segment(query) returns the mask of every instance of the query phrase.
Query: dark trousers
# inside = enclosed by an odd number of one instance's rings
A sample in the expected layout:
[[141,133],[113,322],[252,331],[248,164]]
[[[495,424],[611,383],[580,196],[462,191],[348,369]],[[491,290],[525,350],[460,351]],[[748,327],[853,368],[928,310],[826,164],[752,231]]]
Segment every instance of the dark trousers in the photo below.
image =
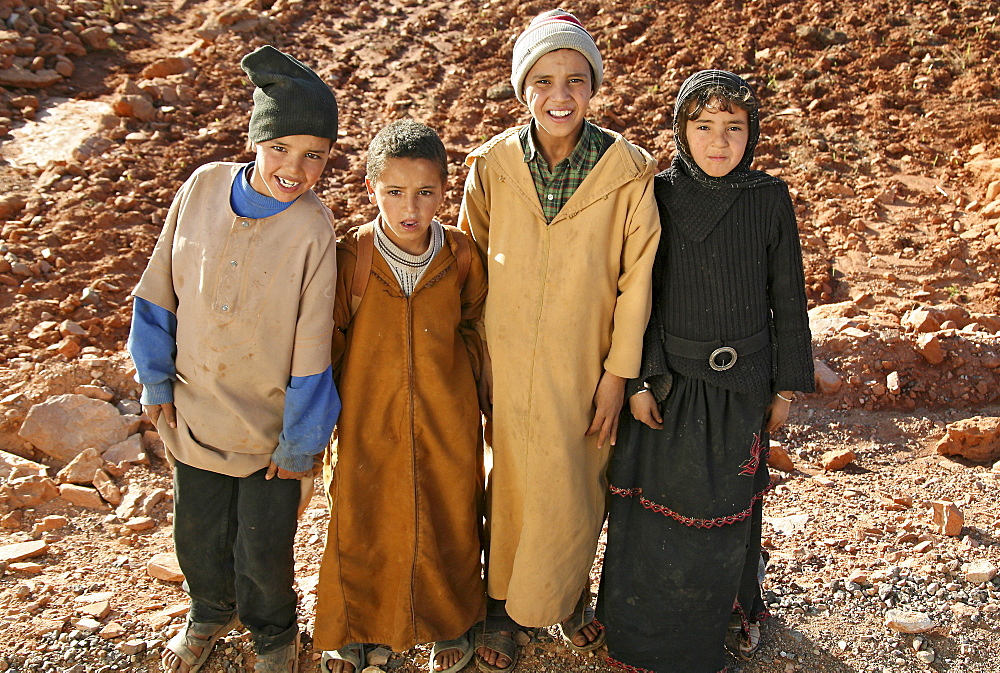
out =
[[185,576],[185,589],[191,597],[190,621],[224,625],[235,613],[252,635],[258,654],[272,651],[291,643],[297,633],[297,596],[293,588],[293,548],[300,494],[300,480],[264,479],[264,469],[245,477],[233,477],[174,462],[174,540],[179,565]]

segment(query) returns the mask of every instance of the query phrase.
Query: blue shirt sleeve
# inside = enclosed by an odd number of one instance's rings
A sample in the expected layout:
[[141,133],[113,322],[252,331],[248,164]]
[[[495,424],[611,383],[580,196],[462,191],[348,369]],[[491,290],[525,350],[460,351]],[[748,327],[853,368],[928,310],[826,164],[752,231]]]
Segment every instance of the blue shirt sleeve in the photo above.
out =
[[323,451],[328,443],[341,409],[341,402],[333,378],[331,365],[323,373],[304,377],[292,377],[286,391],[283,419],[283,429],[279,438],[279,443],[272,456],[273,462],[283,469],[294,472],[302,472],[312,468],[314,455]]
[[175,365],[177,320],[175,315],[170,311],[139,297],[134,297],[132,324],[127,343],[127,347],[136,369],[136,379],[143,387],[140,402],[145,405],[155,405],[173,402],[173,382],[176,378],[176,369]]

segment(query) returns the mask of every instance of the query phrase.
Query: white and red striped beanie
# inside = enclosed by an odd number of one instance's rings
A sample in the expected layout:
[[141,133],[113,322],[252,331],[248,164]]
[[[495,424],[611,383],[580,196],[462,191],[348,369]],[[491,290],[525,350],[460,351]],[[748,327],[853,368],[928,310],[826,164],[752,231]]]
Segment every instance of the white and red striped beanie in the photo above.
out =
[[529,25],[516,41],[513,50],[511,83],[519,101],[526,104],[523,94],[524,81],[532,66],[545,54],[560,49],[573,49],[582,54],[589,62],[592,70],[593,84],[592,88],[595,92],[603,81],[603,62],[597,46],[593,38],[574,15],[562,9],[555,9],[543,13],[534,18]]

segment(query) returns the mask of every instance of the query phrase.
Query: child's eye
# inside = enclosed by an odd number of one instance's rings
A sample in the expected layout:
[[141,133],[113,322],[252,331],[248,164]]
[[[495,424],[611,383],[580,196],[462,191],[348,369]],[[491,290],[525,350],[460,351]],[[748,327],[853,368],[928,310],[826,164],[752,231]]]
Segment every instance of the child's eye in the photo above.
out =
[[388,195],[393,196],[397,196],[401,194],[401,191],[397,189],[391,189],[393,190],[388,190]]
[[313,160],[322,158],[321,155],[314,153],[310,152],[306,154],[306,158]]
[[420,190],[418,195],[425,196],[432,196],[434,193],[430,190]]
[[279,145],[274,145],[276,146],[272,146],[272,150],[276,151],[277,152],[286,152],[285,148]]

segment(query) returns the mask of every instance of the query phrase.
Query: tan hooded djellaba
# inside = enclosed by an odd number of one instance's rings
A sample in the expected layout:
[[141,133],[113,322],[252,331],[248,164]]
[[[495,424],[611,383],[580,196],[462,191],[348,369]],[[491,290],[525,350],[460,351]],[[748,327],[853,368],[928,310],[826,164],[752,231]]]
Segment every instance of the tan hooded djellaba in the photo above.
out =
[[343,408],[338,423],[337,460],[329,487],[331,518],[319,579],[315,639],[317,649],[332,650],[354,642],[384,643],[399,652],[418,644],[459,637],[484,615],[484,589],[481,574],[481,506],[483,486],[481,419],[475,383],[481,369],[481,342],[475,330],[486,294],[485,269],[470,240],[471,260],[464,288],[460,288],[454,238],[466,235],[452,227],[445,227],[445,241],[410,297],[406,297],[386,260],[375,250],[367,289],[352,319],[350,312],[352,281],[357,259],[357,228],[339,241],[333,362]]
[[652,192],[653,158],[611,131],[614,142],[554,219],[547,225],[518,137],[517,127],[493,139],[472,153],[459,226],[471,232],[488,261],[489,292],[483,326],[492,362],[493,378],[492,470],[489,479],[487,514],[489,531],[488,594],[505,601],[508,614],[522,626],[543,626],[568,618],[587,583],[605,513],[607,449],[597,449],[597,434],[584,436],[595,414],[594,395],[604,370],[628,379],[639,375],[643,336],[651,306],[651,270],[661,229]]

